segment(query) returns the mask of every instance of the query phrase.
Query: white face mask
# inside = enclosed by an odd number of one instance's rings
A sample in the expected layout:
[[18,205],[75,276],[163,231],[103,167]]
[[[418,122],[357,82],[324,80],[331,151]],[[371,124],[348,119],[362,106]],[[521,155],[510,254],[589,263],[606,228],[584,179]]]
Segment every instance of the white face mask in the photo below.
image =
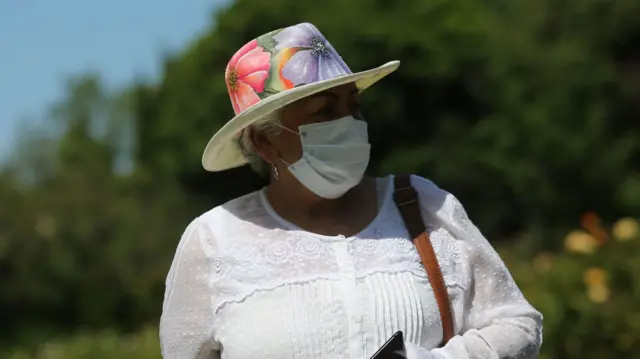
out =
[[367,123],[350,116],[341,119],[299,126],[299,134],[284,127],[283,128],[300,136],[303,153],[301,158],[296,162],[290,165],[283,160],[288,166],[289,171],[308,189],[323,198],[332,199],[338,198],[360,182],[369,163],[370,153],[370,146],[368,139]]

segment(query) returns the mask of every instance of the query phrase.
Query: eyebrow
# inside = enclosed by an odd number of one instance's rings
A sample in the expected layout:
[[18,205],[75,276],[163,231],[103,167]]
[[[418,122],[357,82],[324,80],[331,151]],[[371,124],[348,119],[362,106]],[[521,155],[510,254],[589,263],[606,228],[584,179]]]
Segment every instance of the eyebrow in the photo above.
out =
[[334,100],[340,99],[338,98],[340,97],[336,94],[331,92],[325,92],[322,92],[311,95],[307,97],[308,99],[320,97],[328,97]]
[[[324,92],[317,93],[309,96],[306,98],[323,97],[328,97],[334,100],[338,100],[340,96],[337,94],[332,92],[326,91],[322,91]],[[359,94],[359,90],[357,88],[355,89],[349,93],[349,97],[350,97],[354,95]]]

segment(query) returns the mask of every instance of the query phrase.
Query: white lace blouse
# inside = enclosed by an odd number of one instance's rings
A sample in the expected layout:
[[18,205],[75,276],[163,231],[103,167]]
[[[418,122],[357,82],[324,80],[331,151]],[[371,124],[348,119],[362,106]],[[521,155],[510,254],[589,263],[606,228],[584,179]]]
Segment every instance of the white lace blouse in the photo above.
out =
[[184,232],[168,275],[160,327],[162,354],[165,359],[190,359],[213,358],[238,359],[256,358],[309,359],[368,359],[396,330],[404,331],[409,359],[465,359],[470,358],[503,359],[510,358],[525,359],[536,358],[542,341],[542,316],[525,299],[499,256],[468,218],[462,206],[454,196],[421,177],[413,176],[412,182],[419,194],[421,207],[448,289],[455,321],[456,336],[441,348],[434,348],[442,339],[442,328],[436,302],[423,267],[393,200],[392,176],[378,180],[380,210],[374,221],[357,235],[351,237],[318,235],[304,231],[278,216],[270,206],[263,191],[254,192],[215,208],[194,220]]

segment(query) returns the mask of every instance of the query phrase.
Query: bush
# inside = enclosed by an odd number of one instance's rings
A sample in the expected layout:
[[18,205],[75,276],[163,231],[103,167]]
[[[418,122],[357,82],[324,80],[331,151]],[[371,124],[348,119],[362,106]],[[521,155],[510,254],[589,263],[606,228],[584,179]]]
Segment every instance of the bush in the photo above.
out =
[[161,358],[157,329],[152,326],[136,334],[124,336],[119,336],[113,333],[107,332],[92,334],[83,334],[64,340],[49,342],[33,350],[15,350],[0,355],[0,359],[111,359],[115,358],[124,359],[156,359]]
[[573,358],[598,359],[615,357],[630,358],[640,358],[640,282],[636,279],[640,270],[640,226],[635,219],[627,218],[617,221],[608,232],[603,229],[595,215],[586,215],[582,225],[586,228],[572,231],[565,238],[565,250],[559,253],[539,253],[530,261],[531,255],[512,247],[501,251],[504,259],[527,298],[544,314],[544,341],[541,359],[569,359]]

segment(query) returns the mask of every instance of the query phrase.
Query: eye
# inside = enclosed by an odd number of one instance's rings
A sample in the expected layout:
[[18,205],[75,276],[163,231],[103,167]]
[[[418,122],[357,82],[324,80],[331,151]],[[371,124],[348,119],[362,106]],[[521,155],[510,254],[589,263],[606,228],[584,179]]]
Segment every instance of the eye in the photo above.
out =
[[336,114],[336,110],[335,106],[329,104],[322,107],[312,114],[316,116],[324,118],[333,118]]

